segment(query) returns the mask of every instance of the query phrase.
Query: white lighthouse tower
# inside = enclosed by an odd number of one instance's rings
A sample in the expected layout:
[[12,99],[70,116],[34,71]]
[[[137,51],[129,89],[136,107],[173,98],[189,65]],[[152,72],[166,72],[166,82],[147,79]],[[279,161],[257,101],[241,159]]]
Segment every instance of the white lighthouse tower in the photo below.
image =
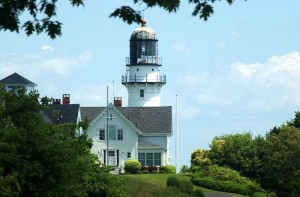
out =
[[132,34],[130,40],[130,57],[126,59],[126,74],[122,78],[122,84],[125,85],[128,91],[128,107],[150,107],[161,106],[160,101],[160,91],[162,86],[166,84],[166,75],[160,75],[161,59],[158,55],[158,40],[155,32],[151,29],[146,26],[146,22],[144,19],[142,22],[142,26],[136,29]]

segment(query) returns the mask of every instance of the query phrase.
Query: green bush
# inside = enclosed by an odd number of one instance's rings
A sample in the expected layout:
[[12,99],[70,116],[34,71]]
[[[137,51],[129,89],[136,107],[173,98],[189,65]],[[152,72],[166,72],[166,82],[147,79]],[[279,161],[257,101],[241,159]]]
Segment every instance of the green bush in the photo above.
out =
[[133,174],[138,174],[136,173],[140,172],[141,167],[141,163],[139,161],[135,160],[128,160],[125,162],[125,166],[124,168],[126,172],[126,173]]
[[252,192],[246,185],[230,181],[225,181],[215,180],[211,177],[203,177],[199,176],[198,178],[197,174],[194,174],[192,177],[192,181],[195,185],[200,186],[211,189],[219,191],[229,192],[247,195],[251,195],[252,193]]
[[170,176],[167,180],[167,185],[168,187],[172,187],[175,188],[181,192],[187,194],[191,194],[189,195],[193,194],[193,186],[192,182],[186,179],[178,179],[178,177],[174,176]]
[[[238,172],[229,168],[225,167],[220,167],[216,165],[210,165],[205,169],[201,169],[195,172],[193,176],[197,176],[199,178],[209,177],[213,179],[215,181],[223,181],[228,182],[227,184],[231,185],[239,190],[243,190],[241,192],[245,193],[244,189],[240,189],[243,187],[248,188],[245,190],[249,190],[251,193],[258,192],[264,192],[264,191],[260,186],[260,185],[246,177],[241,176]],[[218,189],[216,190],[223,191],[227,191],[226,187],[224,186],[226,190]],[[236,184],[241,185],[243,186],[238,186],[236,187],[234,185]],[[206,184],[208,184],[208,181],[206,181]],[[220,186],[216,186],[214,187],[218,187]]]
[[169,178],[168,176],[167,183],[167,187],[172,187],[179,188],[179,179],[178,178],[174,176],[170,176]]
[[252,197],[267,197],[267,193],[261,192],[256,192],[252,194]]
[[195,197],[205,197],[205,195],[203,191],[201,190],[203,189],[197,188],[193,191]]
[[176,172],[176,167],[171,165],[165,165],[167,166],[162,166],[158,169],[161,170],[165,171],[167,174],[175,174]]
[[149,171],[147,170],[141,170],[141,173],[144,174],[149,174]]
[[192,194],[193,190],[193,185],[191,181],[186,179],[183,179],[179,181],[179,187],[178,189],[182,192],[186,194]]

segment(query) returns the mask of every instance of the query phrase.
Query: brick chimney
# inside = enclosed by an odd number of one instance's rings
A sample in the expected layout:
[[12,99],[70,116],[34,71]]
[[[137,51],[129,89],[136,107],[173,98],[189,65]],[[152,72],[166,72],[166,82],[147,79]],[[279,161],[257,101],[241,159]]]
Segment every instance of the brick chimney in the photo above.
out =
[[65,105],[70,104],[70,94],[63,94],[63,104],[67,104]]
[[122,97],[114,97],[114,105],[117,107],[122,107]]
[[53,105],[60,105],[61,103],[61,99],[53,99],[52,102]]

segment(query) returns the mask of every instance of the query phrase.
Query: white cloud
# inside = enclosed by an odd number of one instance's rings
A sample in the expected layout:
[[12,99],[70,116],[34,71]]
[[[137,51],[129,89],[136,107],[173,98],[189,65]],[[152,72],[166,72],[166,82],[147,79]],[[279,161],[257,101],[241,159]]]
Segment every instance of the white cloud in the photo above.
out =
[[182,42],[175,43],[172,45],[175,51],[176,51],[182,54],[187,56],[191,54],[191,51],[189,47],[188,47],[186,42],[182,41]]
[[55,49],[48,45],[44,45],[40,47],[42,48],[41,49],[45,51],[52,51]]
[[265,109],[269,110],[278,107],[282,107],[296,105],[300,105],[300,56],[299,52],[293,52],[280,56],[273,56],[268,59],[263,63],[246,64],[244,63],[236,63],[231,66],[231,78],[235,83],[240,84],[246,84],[247,89],[246,89],[244,94],[248,94],[248,102],[247,104],[249,107]]
[[247,65],[243,63],[233,63],[235,64],[231,65],[231,69],[235,72],[237,72],[237,76],[238,75],[245,80],[250,80],[252,78],[253,74],[255,74],[262,65],[256,63],[254,64]]
[[300,56],[299,52],[294,52],[281,56],[274,56],[270,58],[264,63],[256,63],[252,64],[236,63],[231,66],[231,70],[234,75],[240,77],[244,80],[250,80],[265,86],[275,86],[282,85],[288,88],[292,88],[299,87],[300,83]]
[[86,51],[78,56],[79,57],[64,57],[66,56],[45,60],[47,61],[43,62],[43,66],[48,70],[53,71],[59,74],[64,74],[70,71],[71,70],[76,69],[81,66],[85,64],[92,59],[92,55],[90,51]]

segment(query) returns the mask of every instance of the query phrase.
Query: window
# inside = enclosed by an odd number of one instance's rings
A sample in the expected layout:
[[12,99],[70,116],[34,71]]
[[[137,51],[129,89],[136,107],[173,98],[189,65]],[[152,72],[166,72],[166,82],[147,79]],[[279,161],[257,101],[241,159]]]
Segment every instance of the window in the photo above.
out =
[[116,140],[116,130],[115,126],[109,126],[109,128],[108,133],[109,131],[108,138],[110,140]]
[[127,158],[131,158],[131,152],[127,152]]
[[153,166],[153,153],[146,153],[146,165],[149,166]]
[[104,129],[100,129],[99,132],[99,140],[105,140],[105,130]]
[[161,153],[138,153],[138,160],[141,164],[143,166],[161,166]]
[[145,153],[138,153],[138,161],[142,164],[140,165],[145,166]]
[[108,154],[109,152],[109,156],[115,156],[115,152],[113,151],[109,151]]
[[154,166],[161,166],[161,153],[154,153]]
[[142,89],[140,89],[140,97],[143,98],[144,96],[144,90]]
[[117,134],[117,140],[123,140],[123,130],[122,129],[118,129]]

